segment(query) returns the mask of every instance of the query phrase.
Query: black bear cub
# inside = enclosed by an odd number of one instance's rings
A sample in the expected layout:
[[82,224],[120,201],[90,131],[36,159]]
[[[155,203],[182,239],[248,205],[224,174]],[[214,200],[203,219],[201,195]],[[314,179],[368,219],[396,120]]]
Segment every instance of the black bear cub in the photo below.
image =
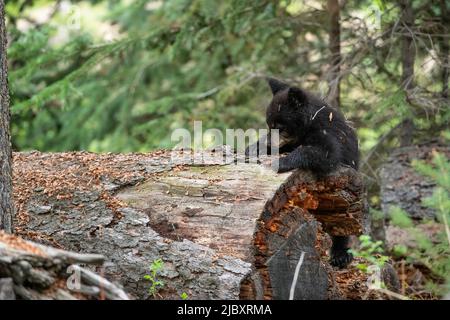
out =
[[[289,153],[280,158],[278,172],[284,172],[298,168],[310,170],[319,177],[324,177],[341,165],[347,165],[357,170],[359,161],[358,141],[354,130],[347,123],[343,115],[338,111],[319,98],[297,87],[291,86],[275,79],[267,79],[273,94],[273,98],[266,111],[266,118],[269,129],[279,129],[279,153]],[[349,247],[349,238],[334,236],[331,251],[331,264],[342,268],[352,261],[352,255],[347,252]],[[252,154],[258,149],[258,143],[245,151]],[[269,137],[267,148],[270,153],[270,139]]]

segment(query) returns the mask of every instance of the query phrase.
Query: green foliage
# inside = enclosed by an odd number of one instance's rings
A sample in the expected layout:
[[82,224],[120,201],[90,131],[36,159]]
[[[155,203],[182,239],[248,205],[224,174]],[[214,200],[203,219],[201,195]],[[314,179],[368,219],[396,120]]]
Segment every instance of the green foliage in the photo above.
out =
[[371,217],[372,221],[380,221],[385,219],[385,217],[383,211],[375,209],[371,207],[369,212]]
[[387,262],[389,258],[382,254],[384,250],[382,241],[373,241],[370,236],[366,235],[359,236],[360,244],[358,249],[351,249],[350,252],[356,257],[360,257],[369,263],[359,263],[356,267],[363,271],[367,273],[369,265],[375,265],[381,268]]
[[[259,101],[251,103],[255,93],[254,83],[249,83],[248,74],[266,66],[280,57],[279,40],[286,44],[293,40],[292,35],[277,39],[273,36],[291,24],[270,31],[276,17],[287,13],[276,10],[276,1],[232,1],[224,2],[194,1],[167,1],[154,10],[146,10],[149,1],[124,2],[118,0],[107,15],[107,20],[119,24],[123,36],[109,43],[95,44],[89,41],[89,30],[78,30],[79,34],[73,34],[67,43],[54,47],[50,42],[55,30],[30,30],[23,34],[18,32],[18,41],[13,42],[10,51],[10,62],[24,64],[20,69],[11,68],[12,110],[17,120],[13,123],[14,143],[20,149],[37,148],[46,150],[88,149],[96,151],[136,151],[171,146],[170,135],[173,128],[190,127],[192,116],[196,115],[210,127],[246,127],[263,119],[263,112]],[[20,55],[31,41],[40,54]],[[23,123],[25,119],[33,125],[26,128],[15,124]]]
[[[431,165],[426,163],[422,161],[413,161],[412,165],[419,173],[429,178],[438,185],[438,188],[435,190],[436,196],[443,195],[450,190],[450,164],[448,158],[443,154],[437,152],[433,152],[433,159]],[[440,201],[435,201],[434,202],[432,198],[428,200],[426,200],[429,204],[434,206],[436,203],[440,203]],[[438,199],[433,199],[436,200],[440,200]]]
[[187,293],[185,292],[183,292],[180,296],[182,300],[187,300],[189,297]]
[[378,10],[384,11],[386,8],[385,4],[383,0],[373,0],[374,4],[380,9]]
[[143,279],[150,281],[150,285],[149,290],[150,295],[155,296],[159,289],[161,289],[164,285],[163,281],[158,280],[158,274],[163,270],[164,266],[162,259],[156,259],[158,260],[154,260],[150,266],[150,273],[145,275]]
[[393,254],[397,257],[403,257],[407,256],[408,251],[408,247],[404,245],[398,244],[393,246]]
[[[182,127],[191,129],[193,120],[202,120],[205,128],[264,128],[264,108],[270,96],[263,78],[268,75],[283,78],[324,95],[327,87],[327,67],[330,57],[327,40],[327,12],[321,7],[308,6],[299,1],[247,0],[206,1],[202,0],[176,1],[115,1],[98,0],[94,1],[69,1],[82,19],[79,28],[72,28],[69,19],[60,11],[42,24],[32,22],[41,10],[55,10],[55,1],[8,1],[6,7],[10,40],[9,51],[11,97],[13,117],[12,129],[13,145],[16,150],[37,149],[44,151],[80,150],[103,151],[146,151],[157,148],[167,148],[173,145],[170,136],[173,129]],[[379,146],[378,141],[412,112],[423,112],[423,107],[412,107],[401,87],[400,46],[396,45],[399,35],[389,30],[398,19],[399,11],[395,3],[380,1],[347,2],[342,11],[342,32],[344,66],[352,66],[343,75],[341,88],[342,110],[359,127],[362,150],[366,153]],[[415,122],[426,137],[430,131],[439,130],[450,118],[449,109],[436,103],[426,110],[427,117],[417,116]],[[419,85],[429,91],[438,90],[439,71],[430,72],[418,67],[416,73]],[[417,41],[417,59],[428,59],[428,36]],[[382,12],[380,29],[368,29],[374,17],[374,9]],[[392,139],[384,139],[382,146],[392,147]],[[384,32],[393,35],[381,41],[377,40]],[[427,9],[440,11],[431,3]]]
[[406,212],[399,207],[392,207],[390,211],[390,215],[391,221],[392,224],[402,228],[409,228],[414,226],[413,222]]

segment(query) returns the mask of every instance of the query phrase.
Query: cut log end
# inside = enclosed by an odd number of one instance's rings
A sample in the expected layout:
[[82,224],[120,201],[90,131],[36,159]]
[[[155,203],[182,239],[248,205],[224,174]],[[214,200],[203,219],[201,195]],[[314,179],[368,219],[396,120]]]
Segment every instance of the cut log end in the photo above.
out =
[[350,168],[341,168],[332,175],[322,180],[318,180],[308,172],[302,171],[296,171],[279,188],[272,199],[268,201],[257,223],[254,235],[254,273],[243,281],[241,288],[241,298],[248,299],[330,299],[339,296],[336,292],[326,255],[330,242],[328,235],[339,236],[359,235],[363,232],[367,217],[367,208],[365,197],[365,191],[361,178],[357,172]]

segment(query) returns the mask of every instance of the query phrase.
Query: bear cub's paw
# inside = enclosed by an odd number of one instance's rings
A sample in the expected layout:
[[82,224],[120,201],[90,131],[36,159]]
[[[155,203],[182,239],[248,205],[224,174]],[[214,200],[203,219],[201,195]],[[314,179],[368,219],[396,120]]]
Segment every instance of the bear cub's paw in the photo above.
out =
[[353,256],[349,251],[348,253],[348,249],[336,249],[331,251],[331,255],[330,262],[331,265],[340,269],[344,268],[353,260]]
[[289,162],[285,157],[280,157],[279,160],[278,164],[277,173],[282,173],[290,171],[294,169],[295,169]]

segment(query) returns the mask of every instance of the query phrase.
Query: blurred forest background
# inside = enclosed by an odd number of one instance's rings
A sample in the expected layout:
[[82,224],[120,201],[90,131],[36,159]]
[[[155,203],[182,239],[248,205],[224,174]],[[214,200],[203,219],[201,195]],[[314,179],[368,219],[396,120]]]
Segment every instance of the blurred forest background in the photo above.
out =
[[[160,1],[138,0],[47,1],[43,0],[6,1],[6,20],[9,40],[8,57],[11,100],[13,149],[17,151],[37,149],[41,151],[85,150],[99,152],[145,151],[172,147],[170,137],[174,128],[192,129],[194,119],[203,121],[203,128],[265,128],[265,107],[272,96],[264,78],[271,75],[315,92],[342,110],[358,131],[362,155],[361,167],[371,191],[371,207],[379,208],[379,167],[395,147],[414,145],[449,139],[449,55],[450,5],[447,0],[403,0],[393,1],[371,0],[342,1],[262,0],[172,0]],[[433,205],[442,209],[439,218],[450,216],[449,177],[437,183],[443,192]],[[436,158],[434,167],[422,167],[423,173],[436,180],[449,173],[448,158]],[[438,274],[449,277],[448,255],[444,256]],[[435,255],[442,256],[442,250]]]
[[83,150],[98,151],[144,151],[171,146],[170,136],[173,129],[181,127],[191,128],[193,120],[202,120],[204,126],[218,128],[265,128],[264,109],[270,99],[270,93],[264,80],[264,76],[274,76],[319,93],[341,109],[358,130],[364,156],[374,156],[374,147],[381,149],[438,136],[448,123],[449,31],[448,1],[347,1],[336,9],[337,1],[241,1],[179,0],[157,1],[69,1],[19,0],[6,2],[7,25],[9,33],[10,86],[13,118],[12,136],[14,150],[37,149],[43,151]]

